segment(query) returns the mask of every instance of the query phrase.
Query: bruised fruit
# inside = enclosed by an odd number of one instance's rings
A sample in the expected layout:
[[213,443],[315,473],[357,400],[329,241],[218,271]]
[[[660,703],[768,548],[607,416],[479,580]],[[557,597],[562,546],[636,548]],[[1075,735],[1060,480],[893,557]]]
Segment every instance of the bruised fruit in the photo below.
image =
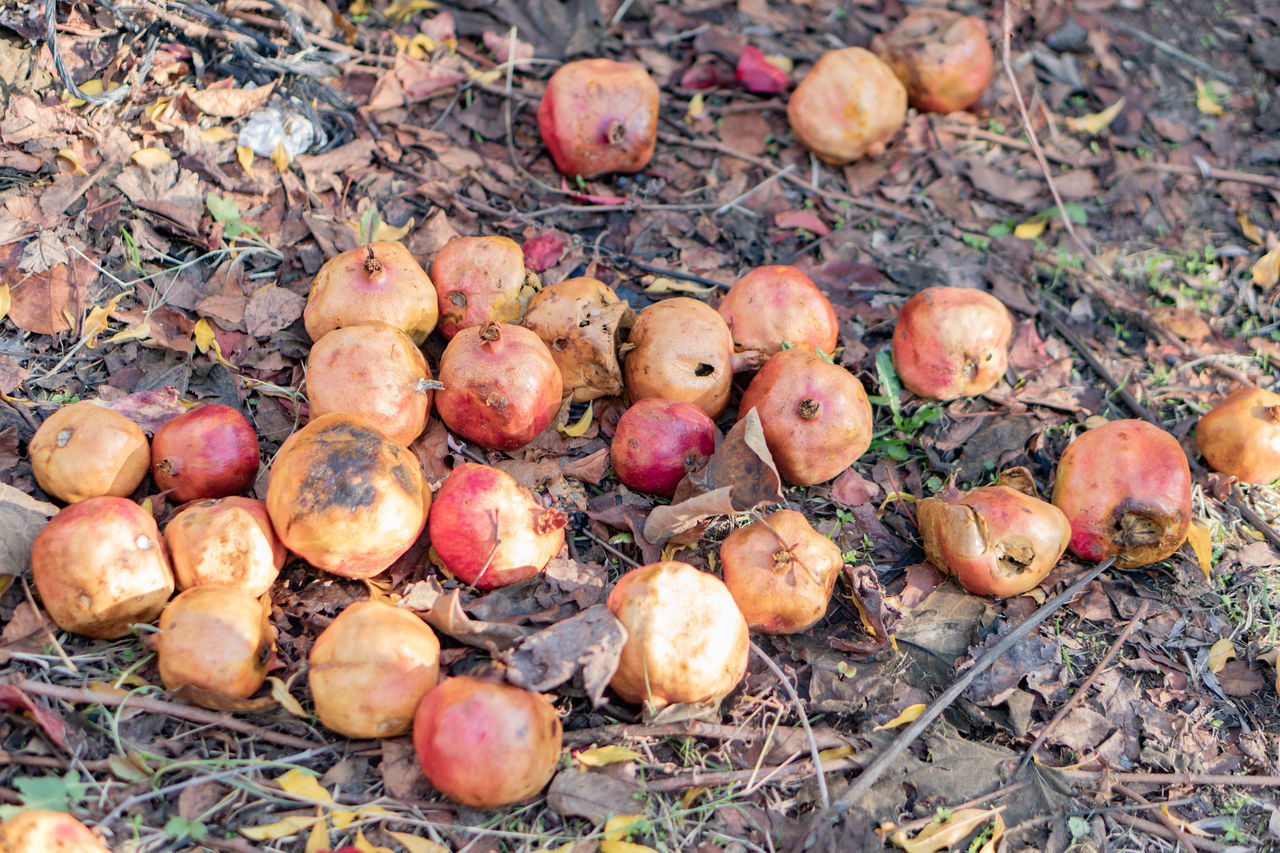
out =
[[320,722],[331,730],[352,738],[384,738],[408,733],[421,698],[437,684],[439,668],[439,642],[433,630],[414,613],[380,601],[360,601],[347,606],[317,638],[310,651],[308,675],[310,690]]
[[870,51],[856,47],[848,47],[824,53],[793,92],[788,103],[787,114],[793,131],[802,144],[823,161],[835,165],[850,163],[864,156],[878,156],[905,122],[907,99],[906,90],[890,68]]
[[241,493],[251,486],[259,470],[259,446],[255,429],[238,410],[221,404],[206,404],[169,419],[155,431],[151,444],[151,468],[157,488],[169,492],[169,499],[174,503],[224,497]]
[[637,401],[619,418],[610,448],[610,463],[618,477],[624,484],[634,489],[670,497],[683,477],[704,467],[715,448],[715,424],[701,409],[689,402],[675,402],[658,398],[646,398]]
[[721,301],[718,310],[730,328],[735,346],[738,350],[755,350],[767,356],[780,351],[784,343],[810,349],[817,348],[830,355],[835,350],[838,338],[838,322],[832,305],[807,275],[795,266],[774,265],[755,268],[736,281]]
[[646,70],[638,65],[601,58],[576,61],[564,64],[549,80],[537,113],[540,134],[558,169],[564,175],[591,178],[614,172],[634,173],[644,168],[653,156],[656,142],[660,90]]
[[751,628],[775,635],[802,632],[816,624],[825,614],[837,579],[843,567],[842,552],[833,541],[815,530],[800,512],[781,510],[730,533],[719,547],[725,584]]
[[103,494],[122,498],[129,495],[141,484],[149,468],[151,457],[148,441],[141,428],[126,416],[91,401],[80,401],[59,408],[42,423],[29,443],[29,456],[36,481],[45,492],[70,504]]
[[1280,395],[1260,388],[1252,387],[1237,390],[1199,419],[1197,430],[1197,444],[1208,465],[1215,470],[1235,477],[1245,483],[1271,483],[1280,477]]
[[733,340],[727,324],[717,312],[705,303],[688,297],[674,297],[651,304],[638,313],[629,338],[630,348],[625,357],[624,368],[627,390],[633,400],[654,397],[670,400],[691,402],[713,419],[719,416],[727,406],[732,383],[733,369]]
[[810,485],[831,479],[851,465],[870,445],[872,430],[871,407],[861,383],[853,374],[808,350],[797,348],[780,351],[772,356],[754,377],[743,394],[739,407],[740,420],[753,408],[757,410],[767,446],[779,471],[788,482],[799,486]]
[[892,334],[891,353],[895,370],[903,386],[916,395],[929,399],[943,400],[983,394],[997,383],[1006,370],[1012,327],[1007,309],[995,296],[972,288],[939,286],[922,289],[903,305]]
[[178,589],[184,589],[209,584],[235,587],[254,598],[266,593],[277,577],[287,558],[287,550],[274,531],[265,503],[256,499],[239,496],[188,503],[170,519],[163,531]]
[[435,327],[438,319],[437,294],[430,278],[410,252],[399,241],[377,241],[340,254],[327,261],[317,273],[309,292],[304,312],[304,326],[314,342],[336,328],[374,321],[386,322],[407,334],[420,345]]
[[871,50],[892,69],[905,86],[909,103],[918,110],[948,113],[968,108],[981,96],[992,78],[994,62],[984,23],[981,19],[943,8],[922,8],[910,12],[892,31],[872,38]]
[[1180,547],[1189,530],[1191,514],[1191,480],[1188,462],[1178,441],[1170,434],[1146,421],[1130,419],[1107,422],[1079,435],[1068,446],[1059,460],[1052,502],[1064,512],[1071,526],[1070,551],[1080,558],[1098,561],[1114,556],[1119,568],[1135,568],[1165,559]]
[[547,346],[562,375],[563,395],[575,402],[587,402],[601,397],[621,394],[623,390],[622,371],[617,358],[621,331],[631,328],[635,312],[603,282],[589,277],[575,277],[545,288],[536,294],[529,303],[523,325],[536,333]]
[[500,236],[453,237],[438,252],[431,266],[431,278],[436,290],[440,311],[439,330],[446,339],[450,339],[462,329],[487,323],[518,323],[524,314],[525,306],[521,301],[521,292],[528,276],[521,246],[509,238]]
[[628,632],[611,686],[624,700],[660,708],[670,704],[714,702],[730,693],[745,674],[749,650],[748,624],[723,581],[684,562],[669,561],[642,566],[623,575],[608,596],[607,606]]
[[312,418],[335,412],[346,412],[362,416],[393,442],[407,446],[422,433],[426,425],[435,384],[422,352],[409,336],[389,324],[376,322],[348,326],[329,332],[313,345],[307,359],[307,395]]
[[562,376],[547,347],[535,333],[523,327],[509,324],[487,323],[462,330],[449,343],[441,356],[439,378],[444,388],[437,392],[435,403],[439,416],[450,429],[466,439],[491,449],[512,450],[527,444],[552,422],[559,411],[561,403]]
[[334,413],[315,418],[284,441],[272,465],[266,503],[274,529],[286,547],[312,565],[349,578],[371,577],[386,569],[415,542],[423,529],[432,494],[416,457],[406,448],[388,440],[363,418],[345,413]]
[[919,528],[927,560],[941,570],[954,576],[959,584],[973,594],[1000,597],[1019,595],[1037,586],[1057,563],[1067,546],[1072,531],[1066,517],[1055,505],[1003,485],[976,488],[963,493],[950,486],[942,495],[923,499],[917,506]]
[[248,698],[264,683],[274,643],[274,631],[268,619],[268,609],[257,598],[237,588],[209,585],[190,588],[178,594],[164,609],[160,616],[158,633],[153,641],[161,679],[167,689],[174,690],[186,686],[239,698]]
[[413,724],[413,739],[417,757],[428,780],[447,797],[471,808],[486,809],[517,803],[533,797],[547,785],[558,763],[562,745],[562,726],[554,706],[542,694],[469,676],[455,676],[445,680],[425,694],[417,709]]
[[0,850],[4,853],[110,853],[109,849],[81,822],[65,812],[30,809],[24,809],[0,823]]
[[32,579],[52,620],[62,629],[99,639],[113,639],[129,634],[131,624],[152,622],[161,611],[174,589],[174,580],[154,517],[139,505],[120,497],[100,496],[79,501],[57,512],[36,536],[31,555]]
[[537,576],[564,545],[567,515],[559,509],[544,507],[508,474],[498,468],[465,462],[453,470],[445,480],[434,501],[428,520],[429,535],[433,546],[448,571],[463,582],[485,590],[501,587]]

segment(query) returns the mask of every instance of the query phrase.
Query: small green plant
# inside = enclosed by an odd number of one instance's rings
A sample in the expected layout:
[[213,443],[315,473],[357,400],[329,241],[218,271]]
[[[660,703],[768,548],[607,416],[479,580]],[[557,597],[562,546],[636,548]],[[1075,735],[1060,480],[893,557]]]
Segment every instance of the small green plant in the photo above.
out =
[[991,240],[978,235],[967,233],[961,233],[961,241],[972,248],[983,251],[989,248]]
[[254,237],[258,236],[257,227],[243,222],[237,203],[232,200],[211,192],[206,196],[206,207],[214,221],[223,224],[223,235],[228,238],[234,238],[247,234]]
[[163,830],[178,841],[190,840],[198,842],[208,834],[208,829],[203,822],[190,820],[176,815],[167,821]]
[[874,434],[870,447],[871,451],[882,452],[897,461],[904,461],[911,457],[909,446],[915,435],[927,425],[942,416],[942,409],[935,405],[922,405],[910,414],[904,412],[899,401],[901,386],[892,363],[892,358],[888,350],[880,350],[875,359],[877,374],[882,395],[868,397],[872,403],[889,407],[892,418],[892,425]]

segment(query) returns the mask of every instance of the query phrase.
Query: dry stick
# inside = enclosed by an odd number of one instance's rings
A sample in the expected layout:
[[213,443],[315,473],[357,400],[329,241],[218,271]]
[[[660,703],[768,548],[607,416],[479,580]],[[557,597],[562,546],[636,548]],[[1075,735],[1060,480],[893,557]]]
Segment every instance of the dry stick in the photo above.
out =
[[593,743],[602,740],[616,740],[620,738],[659,737],[680,737],[685,736],[724,740],[747,739],[742,727],[708,723],[695,720],[677,723],[644,725],[640,724],[615,724],[563,732],[563,742],[570,745]]
[[1116,18],[1103,14],[1098,14],[1099,17],[1124,32],[1147,42],[1159,50],[1192,66],[1210,75],[1232,84],[1236,84],[1236,79],[1230,74],[1181,50],[1174,46],[1157,38],[1142,30]]
[[1170,786],[1249,787],[1280,787],[1280,776],[1273,775],[1255,776],[1236,776],[1225,774],[1164,773],[1098,771],[1054,768],[1053,772],[1068,779],[1093,782],[1107,780],[1111,782],[1146,784]]
[[807,717],[804,707],[793,685],[779,666],[761,649],[752,641],[750,647],[752,652],[765,663],[777,678],[794,704],[809,745],[821,802],[824,809],[830,808],[830,799],[818,747]]
[[79,670],[67,654],[64,648],[50,628],[43,612],[35,602],[28,583],[25,577],[20,577],[24,594],[27,603],[40,621],[40,629],[63,662],[73,675],[80,675]]
[[[1164,825],[1121,812],[1108,815],[1109,818],[1125,826],[1175,842],[1180,840],[1175,833]],[[1194,849],[1217,853],[1230,849],[1225,845],[1206,839],[1188,837],[1188,841]]]
[[[1190,853],[1194,853],[1195,848],[1192,839],[1178,824],[1171,816],[1163,812],[1158,812],[1156,816],[1160,823],[1164,824],[1174,835],[1178,844],[1186,849]],[[1122,784],[1113,784],[1112,788],[1124,796],[1143,805],[1151,805],[1151,801],[1137,792]]]
[[[668,778],[645,782],[645,789],[650,792],[665,793],[699,787],[717,787],[752,781],[777,783],[793,781],[812,776],[817,771],[810,760],[787,765],[705,773],[700,771]],[[863,763],[857,758],[849,757],[823,763],[824,773],[833,773],[859,768]]]
[[[952,124],[942,124],[939,129],[943,131],[995,143],[1007,148],[1025,152],[1033,152],[1033,148],[1029,143],[1004,135],[964,125]],[[1089,168],[1106,165],[1112,162],[1112,158],[1091,158],[1084,160],[1076,160],[1062,154],[1046,150],[1045,157],[1050,161],[1075,168]]]
[[[1136,167],[1135,171],[1154,171],[1195,176],[1207,179],[1247,183],[1275,190],[1280,190],[1280,179],[1261,174],[1229,169],[1223,169],[1207,164],[1200,166],[1176,163],[1146,162]],[[1116,177],[1122,177],[1124,173],[1118,173]]]

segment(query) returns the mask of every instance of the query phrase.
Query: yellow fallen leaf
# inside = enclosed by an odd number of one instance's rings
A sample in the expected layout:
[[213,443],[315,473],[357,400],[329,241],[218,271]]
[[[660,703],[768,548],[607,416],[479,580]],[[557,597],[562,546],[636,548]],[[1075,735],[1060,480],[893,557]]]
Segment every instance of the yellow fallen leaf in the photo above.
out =
[[1046,230],[1048,223],[1048,219],[1032,219],[1017,225],[1014,230],[1014,236],[1020,239],[1027,240],[1035,240]]
[[854,752],[853,748],[847,744],[838,747],[821,750],[818,754],[819,762],[830,762],[852,756]]
[[670,561],[674,559],[676,554],[680,551],[686,549],[692,550],[691,546],[677,543],[669,543],[663,548],[661,560],[666,561]]
[[58,151],[58,157],[67,160],[69,164],[73,167],[73,174],[82,175],[90,174],[84,169],[78,154],[72,148],[63,148]]
[[1180,831],[1203,838],[1209,838],[1213,837],[1211,833],[1180,818],[1172,813],[1167,803],[1161,805],[1161,812],[1178,827]]
[[1192,524],[1188,531],[1187,540],[1196,556],[1201,570],[1205,576],[1206,580],[1211,580],[1212,556],[1211,539],[1210,530],[1198,524]]
[[335,827],[340,830],[345,829],[352,824],[359,815],[355,812],[350,810],[342,809],[332,811],[330,817]]
[[1242,233],[1245,238],[1256,245],[1262,245],[1264,240],[1259,228],[1249,218],[1247,214],[1240,212],[1236,217]]
[[236,150],[237,161],[241,165],[242,169],[250,178],[254,177],[252,166],[254,155],[253,150],[247,146],[237,145]]
[[223,355],[211,325],[207,319],[201,318],[195,325],[193,329],[194,340],[198,349],[203,353],[212,353],[215,360],[232,370],[239,370],[234,366]]
[[1280,247],[1267,252],[1252,265],[1251,270],[1252,279],[1255,284],[1264,289],[1269,289],[1275,286],[1280,279]]
[[333,799],[329,792],[321,786],[316,777],[312,773],[296,768],[288,771],[276,778],[276,782],[283,790],[296,796],[327,803],[332,803]]
[[271,695],[286,711],[299,718],[307,719],[311,716],[304,710],[300,704],[288,691],[287,687],[279,677],[269,676],[267,680],[271,686]]
[[1236,652],[1233,644],[1229,639],[1223,638],[1215,642],[1211,647],[1208,654],[1208,669],[1215,674],[1221,671],[1228,661],[1236,657]]
[[449,848],[434,841],[406,833],[390,831],[386,832],[410,853],[451,853]]
[[1224,114],[1224,110],[1218,101],[1218,95],[1211,83],[1207,83],[1197,76],[1195,80],[1196,88],[1196,107],[1203,114],[1221,118]]
[[474,68],[468,68],[468,74],[469,78],[479,83],[487,85],[493,85],[497,83],[505,77],[505,70],[500,66],[482,71]]
[[886,730],[890,730],[915,721],[927,707],[924,703],[918,703],[909,706],[893,719],[883,724],[874,727],[873,731]]
[[173,159],[167,152],[162,149],[153,147],[149,147],[138,150],[131,155],[131,159],[136,163],[141,166],[148,169],[154,169],[169,162]]
[[364,837],[362,830],[358,830],[353,846],[362,853],[396,853],[389,848],[375,846]]
[[0,284],[0,321],[3,321],[9,312],[11,305],[11,296],[8,284]]
[[779,54],[768,54],[763,57],[766,62],[784,71],[789,73],[794,70],[794,64],[791,58],[787,56]]
[[608,745],[575,753],[575,757],[581,764],[591,767],[600,767],[619,762],[639,759],[643,757],[640,753],[617,745]]
[[681,798],[681,806],[684,810],[690,808],[695,800],[702,795],[710,790],[707,786],[699,786],[687,790]]
[[1069,117],[1064,120],[1067,128],[1073,132],[1097,135],[1109,127],[1124,106],[1125,98],[1121,97],[1113,104],[1100,112],[1078,117]]
[[397,227],[391,226],[385,222],[380,221],[377,228],[375,229],[374,240],[379,241],[401,241],[411,231],[415,223],[415,218],[410,218],[403,226]]
[[585,433],[592,423],[593,411],[593,404],[589,403],[585,411],[578,421],[573,424],[558,427],[559,432],[571,437],[580,437]]
[[106,328],[110,313],[116,310],[120,300],[128,291],[117,294],[102,306],[94,306],[90,311],[84,323],[84,332],[85,346],[90,349],[96,348],[98,335]]
[[945,819],[931,824],[923,829],[912,839],[908,840],[905,832],[900,831],[890,836],[890,841],[909,853],[933,853],[958,844],[983,825],[991,821],[996,821],[999,830],[1003,832],[1003,821],[1000,817],[1002,807],[986,810],[973,808],[960,810],[952,813]]
[[422,60],[427,60],[436,49],[438,45],[433,39],[424,33],[416,33],[408,42],[406,51],[411,58]]
[[224,126],[219,125],[212,127],[198,130],[198,135],[201,140],[207,144],[216,144],[236,138],[234,133]]
[[[94,95],[102,94],[103,88],[103,81],[100,79],[92,79],[80,84],[78,88],[85,94]],[[70,108],[77,108],[86,105],[88,102],[83,99],[74,96],[68,91],[64,91],[61,97],[65,105]]]
[[626,814],[624,815],[616,815],[608,819],[603,828],[603,837],[607,840],[624,840],[629,833],[648,820],[648,816],[641,814]]
[[691,124],[697,119],[702,116],[705,111],[705,99],[703,94],[699,92],[694,95],[690,100],[684,119],[687,123]]
[[159,97],[157,100],[143,109],[143,113],[152,123],[156,123],[164,118],[166,114],[172,113],[172,97]]
[[385,13],[388,18],[393,21],[402,21],[418,11],[430,10],[436,8],[437,4],[431,0],[406,0],[406,2],[398,2],[392,3]]
[[279,173],[283,174],[288,169],[291,159],[287,151],[284,147],[282,143],[278,143],[270,158]]
[[598,849],[599,853],[658,853],[653,848],[643,845],[625,841],[615,840],[602,840],[599,844]]
[[719,288],[712,286],[704,286],[690,281],[659,276],[654,278],[644,289],[646,293],[674,292],[700,294],[712,293]]
[[363,17],[370,14],[367,0],[353,0],[347,10],[347,14],[353,18]]
[[287,817],[275,823],[252,827],[240,827],[239,832],[245,837],[254,841],[261,841],[278,840],[289,837],[309,828],[322,818],[306,815],[297,815]]
[[322,851],[330,849],[330,843],[329,830],[325,821],[318,816],[317,820],[313,824],[304,849],[304,853],[319,853]]

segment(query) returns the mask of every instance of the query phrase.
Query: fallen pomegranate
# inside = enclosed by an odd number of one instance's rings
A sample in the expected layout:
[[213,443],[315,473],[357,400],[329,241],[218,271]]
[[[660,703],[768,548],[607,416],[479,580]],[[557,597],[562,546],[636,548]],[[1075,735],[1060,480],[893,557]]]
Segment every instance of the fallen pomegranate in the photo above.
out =
[[440,643],[431,628],[412,612],[378,601],[360,601],[347,606],[317,638],[310,651],[308,675],[310,690],[320,722],[331,730],[352,738],[385,738],[409,732],[416,710],[423,696],[438,683]]
[[335,413],[315,418],[288,438],[281,446],[272,464],[266,502],[274,529],[286,547],[315,567],[349,578],[371,577],[386,569],[415,542],[424,527],[432,496],[417,458],[408,449],[385,438],[367,420],[351,414]]
[[1271,483],[1280,477],[1280,395],[1260,388],[1250,387],[1237,390],[1200,418],[1197,427],[1197,444],[1208,465],[1215,470],[1235,477],[1245,483]]
[[561,174],[591,178],[614,172],[634,173],[644,168],[653,156],[656,142],[659,100],[659,89],[646,70],[639,65],[599,58],[568,62],[552,75],[540,103],[537,115],[540,134]]
[[871,50],[892,69],[905,86],[909,103],[918,110],[947,113],[966,109],[979,99],[991,80],[994,68],[993,55],[982,19],[946,9],[929,7],[911,11],[892,31],[872,38]]
[[892,335],[891,352],[895,370],[903,386],[916,395],[929,399],[944,400],[983,394],[997,383],[1007,368],[1008,350],[1012,327],[1007,309],[997,298],[985,292],[970,288],[938,286],[923,289],[908,300],[901,309]]
[[259,446],[256,431],[243,414],[231,407],[219,404],[206,404],[169,419],[155,431],[151,444],[151,469],[157,488],[169,492],[169,499],[174,503],[225,497],[243,492],[251,486],[259,470]]
[[428,519],[428,531],[432,545],[449,572],[463,582],[487,590],[526,580],[539,574],[564,545],[567,515],[559,509],[544,507],[508,474],[496,468],[465,462],[453,470],[445,480],[434,500]]
[[1052,501],[1066,516],[1071,526],[1070,551],[1080,558],[1098,561],[1114,556],[1119,568],[1135,568],[1165,559],[1180,547],[1189,529],[1191,514],[1191,480],[1188,462],[1176,438],[1146,421],[1130,419],[1109,422],[1080,434],[1067,447],[1059,461]]
[[832,305],[808,276],[794,266],[774,265],[755,268],[737,280],[722,299],[718,311],[729,326],[737,350],[754,350],[768,356],[781,350],[784,343],[810,349],[817,348],[830,355],[838,342],[838,322]]
[[963,493],[951,486],[941,495],[924,499],[917,506],[919,528],[927,560],[939,569],[954,576],[959,584],[971,593],[1002,598],[1022,594],[1037,586],[1061,558],[1071,537],[1071,528],[1065,515],[1054,505],[1006,486],[997,485],[976,488]]
[[561,406],[562,376],[547,347],[535,333],[523,327],[507,324],[488,323],[462,330],[449,343],[441,356],[439,378],[444,388],[437,392],[435,403],[440,418],[453,432],[484,447],[500,450],[513,450],[528,443],[553,421]]
[[871,52],[856,46],[825,52],[792,93],[787,109],[791,128],[801,143],[823,161],[835,165],[850,163],[864,156],[878,156],[905,122],[907,96],[905,88],[891,69]]
[[99,496],[79,501],[57,512],[36,536],[31,553],[32,577],[47,612],[59,628],[98,639],[114,639],[128,634],[134,623],[149,623],[157,617],[174,590],[174,580],[155,520],[145,509],[127,499],[111,496]]
[[288,552],[274,531],[265,503],[256,499],[240,496],[194,502],[181,507],[165,526],[164,536],[178,588],[183,589],[210,584],[234,587],[255,598],[267,592],[284,566]]
[[0,850],[4,853],[110,853],[109,848],[100,841],[91,830],[78,820],[65,812],[33,809],[23,809],[0,824]]
[[274,643],[274,631],[268,619],[269,605],[242,590],[225,586],[207,585],[188,589],[178,594],[160,614],[159,633],[152,639],[161,679],[167,689],[174,690],[185,686],[238,698],[248,698],[264,683]]
[[575,277],[542,289],[530,301],[523,324],[536,333],[547,346],[562,375],[563,395],[575,402],[587,402],[601,397],[621,394],[623,390],[622,371],[618,360],[621,332],[631,327],[635,315],[631,307],[602,282],[591,277]]
[[127,497],[140,485],[148,470],[151,456],[147,438],[140,427],[124,415],[91,401],[79,401],[59,408],[40,425],[29,443],[28,451],[35,480],[45,492],[70,504],[100,495]]
[[767,446],[781,475],[795,486],[811,485],[831,479],[847,468],[870,446],[872,431],[871,407],[861,383],[852,373],[806,349],[795,348],[781,351],[770,357],[748,386],[739,405],[739,420],[753,408],[757,410]]
[[547,785],[558,763],[562,745],[562,726],[554,706],[541,694],[468,676],[449,677],[426,693],[417,709],[413,724],[413,739],[417,757],[429,781],[446,797],[473,808],[486,809],[517,803],[533,797]]
[[404,246],[396,241],[378,241],[342,253],[328,260],[317,273],[309,292],[304,312],[304,326],[314,342],[335,328],[374,321],[386,322],[407,334],[420,345],[435,327],[438,319],[438,307],[436,291],[428,275]]
[[525,305],[521,300],[521,291],[530,275],[526,270],[523,251],[519,244],[504,236],[453,237],[438,252],[431,266],[431,278],[436,290],[440,311],[439,330],[446,339],[450,339],[462,329],[487,323],[519,323],[525,312]]
[[687,297],[673,297],[651,304],[638,313],[629,338],[630,349],[625,356],[624,369],[627,390],[633,400],[654,397],[675,401],[691,402],[713,419],[719,416],[728,404],[734,366],[732,335],[723,318],[706,303]]
[[780,510],[730,533],[722,543],[719,550],[725,584],[752,629],[774,634],[801,633],[816,624],[825,614],[837,579],[843,567],[842,552],[833,541],[815,530],[801,513],[791,510]]
[[670,704],[714,702],[730,693],[745,674],[749,650],[748,623],[723,581],[684,562],[670,561],[643,566],[623,574],[609,595],[606,604],[628,633],[611,686],[623,699],[658,709]]
[[715,423],[700,409],[691,403],[670,401],[657,398],[646,398],[637,401],[619,417],[610,449],[610,463],[618,477],[625,484],[634,489],[670,497],[683,477],[688,473],[702,469],[715,449]]

